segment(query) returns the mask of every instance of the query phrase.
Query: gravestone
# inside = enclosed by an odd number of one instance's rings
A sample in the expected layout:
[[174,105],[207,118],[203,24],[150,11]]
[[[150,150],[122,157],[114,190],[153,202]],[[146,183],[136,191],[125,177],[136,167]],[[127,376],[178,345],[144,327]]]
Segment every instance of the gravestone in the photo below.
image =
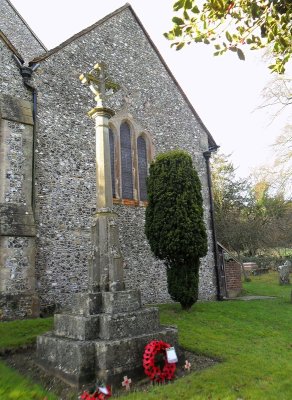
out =
[[113,84],[107,76],[105,66],[97,64],[88,74],[81,75],[82,83],[87,84],[96,96],[97,106],[88,113],[96,121],[96,161],[97,209],[92,228],[92,250],[91,261],[88,268],[88,275],[89,281],[88,292],[76,295],[71,310],[54,316],[54,331],[38,337],[37,342],[37,350],[38,364],[68,383],[78,388],[97,379],[102,380],[105,384],[120,385],[125,374],[133,379],[143,375],[142,358],[146,344],[155,339],[163,340],[178,348],[177,330],[172,327],[166,327],[160,326],[158,308],[145,308],[141,306],[141,299],[139,290],[125,290],[123,274],[123,260],[119,245],[117,215],[113,212],[110,164],[109,130],[108,121],[113,111],[103,106],[103,101],[109,94],[109,90],[117,89],[117,85]]
[[279,272],[279,284],[281,285],[285,285],[290,284],[289,273],[289,269],[290,269],[288,264],[284,263],[283,265],[279,266],[278,270]]
[[289,272],[292,272],[291,270],[292,264],[290,260],[288,259],[287,258],[284,264],[284,266],[288,267],[289,268]]

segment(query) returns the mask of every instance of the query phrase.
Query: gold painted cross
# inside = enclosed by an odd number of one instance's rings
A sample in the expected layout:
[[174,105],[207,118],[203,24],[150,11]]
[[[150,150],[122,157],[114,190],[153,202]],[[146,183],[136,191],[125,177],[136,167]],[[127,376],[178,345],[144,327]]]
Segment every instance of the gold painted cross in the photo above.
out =
[[108,77],[106,64],[102,63],[96,63],[91,71],[88,73],[81,74],[79,78],[83,84],[88,84],[89,88],[93,92],[95,96],[95,100],[97,101],[97,105],[102,107],[103,105],[102,103],[104,99],[111,97],[112,95],[120,89],[120,85],[114,82]]

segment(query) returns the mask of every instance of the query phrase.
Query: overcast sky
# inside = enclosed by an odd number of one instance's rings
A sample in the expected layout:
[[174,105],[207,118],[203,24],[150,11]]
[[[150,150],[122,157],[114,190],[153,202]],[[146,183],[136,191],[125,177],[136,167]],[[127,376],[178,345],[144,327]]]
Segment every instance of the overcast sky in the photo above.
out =
[[[232,160],[240,176],[247,176],[251,170],[265,163],[271,162],[272,151],[270,147],[288,121],[288,109],[271,123],[273,110],[268,109],[256,110],[263,101],[261,93],[264,88],[273,77],[258,52],[248,52],[246,61],[240,61],[235,54],[231,53],[221,57],[214,57],[212,47],[204,45],[192,45],[178,52],[170,48],[170,43],[163,37],[163,33],[171,28],[172,8],[173,0],[131,0],[130,3],[194,107],[222,150],[226,154],[232,153]],[[87,27],[124,4],[123,0],[84,0],[80,1],[70,0],[11,0],[12,3],[42,42],[50,49],[58,45],[74,34]]]

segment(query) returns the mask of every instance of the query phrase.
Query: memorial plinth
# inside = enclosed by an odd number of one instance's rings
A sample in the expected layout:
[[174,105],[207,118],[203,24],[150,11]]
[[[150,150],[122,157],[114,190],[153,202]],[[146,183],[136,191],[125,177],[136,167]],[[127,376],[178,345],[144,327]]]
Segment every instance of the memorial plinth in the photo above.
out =
[[123,376],[127,375],[133,380],[143,377],[142,358],[146,344],[155,339],[163,340],[177,347],[177,330],[173,328],[160,326],[158,309],[153,307],[149,308],[141,308],[140,296],[138,290],[116,292],[107,292],[82,294],[76,298],[78,306],[68,313],[54,315],[54,331],[38,337],[37,346],[38,363],[47,370],[71,385],[79,388],[84,384],[92,383],[98,379],[113,386],[120,386]]
[[[104,68],[97,64],[91,72],[81,76],[82,83],[87,83],[95,94],[98,105],[88,113],[96,121],[96,157],[97,211],[93,218],[92,231],[92,251],[91,258],[88,268],[88,292],[78,294],[74,299],[71,310],[54,316],[54,330],[37,338],[37,362],[48,371],[74,386],[79,388],[84,384],[92,383],[98,379],[107,384],[120,386],[123,376],[127,375],[133,379],[143,376],[142,358],[146,344],[155,339],[166,341],[174,346],[178,346],[177,329],[160,326],[158,308],[145,308],[141,306],[141,298],[139,290],[125,290],[123,271],[123,261],[119,243],[117,219],[117,214],[113,212],[110,164],[109,137],[108,121],[113,112],[102,106],[102,99],[105,95],[108,79]],[[113,84],[108,85],[112,88]]]

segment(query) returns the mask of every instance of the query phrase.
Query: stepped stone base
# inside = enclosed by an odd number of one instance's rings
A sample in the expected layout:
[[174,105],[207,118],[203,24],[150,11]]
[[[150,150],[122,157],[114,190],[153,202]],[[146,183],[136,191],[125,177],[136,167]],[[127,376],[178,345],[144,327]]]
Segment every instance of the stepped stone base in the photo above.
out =
[[143,370],[142,361],[145,345],[155,339],[163,340],[172,344],[178,349],[177,332],[176,328],[161,327],[161,330],[147,334],[135,337],[116,340],[77,341],[72,339],[57,337],[52,333],[48,333],[39,337],[37,343],[37,350],[38,358],[37,363],[47,371],[60,378],[68,384],[79,389],[82,385],[92,383],[99,379],[108,384],[119,387],[123,379],[123,376],[128,375],[133,380],[143,377]]
[[107,384],[120,386],[124,375],[128,375],[132,379],[144,376],[142,364],[144,349],[147,343],[154,339],[166,341],[175,347],[179,354],[177,330],[173,328],[160,326],[158,308],[142,308],[139,290],[126,291],[79,294],[76,298],[72,310],[67,313],[55,314],[54,331],[38,337],[37,342],[37,363],[45,369],[74,387],[79,388],[83,385],[94,383],[98,378]]

